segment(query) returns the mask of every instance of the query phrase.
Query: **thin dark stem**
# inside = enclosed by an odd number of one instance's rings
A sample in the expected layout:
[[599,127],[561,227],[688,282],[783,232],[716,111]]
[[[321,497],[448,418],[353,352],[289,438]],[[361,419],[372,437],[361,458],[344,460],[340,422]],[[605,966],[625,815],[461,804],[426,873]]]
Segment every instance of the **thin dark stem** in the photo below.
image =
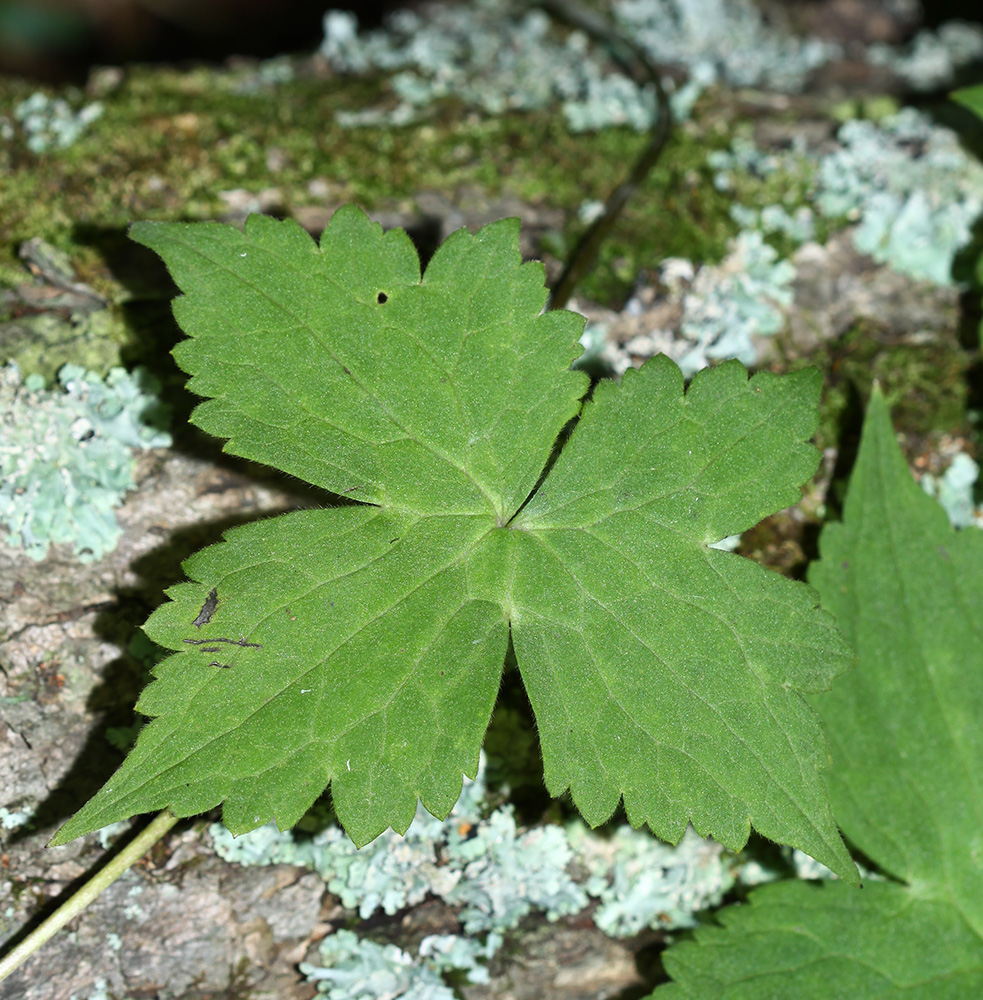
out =
[[636,161],[628,177],[615,188],[606,200],[604,213],[590,225],[581,237],[550,294],[547,309],[561,309],[569,300],[576,286],[594,265],[600,245],[610,232],[628,201],[645,179],[658,160],[671,134],[672,121],[668,98],[658,70],[639,46],[619,33],[599,15],[568,0],[536,0],[537,4],[555,19],[585,32],[606,46],[617,63],[639,84],[648,83],[653,86],[657,102],[655,119],[651,129],[649,141]]

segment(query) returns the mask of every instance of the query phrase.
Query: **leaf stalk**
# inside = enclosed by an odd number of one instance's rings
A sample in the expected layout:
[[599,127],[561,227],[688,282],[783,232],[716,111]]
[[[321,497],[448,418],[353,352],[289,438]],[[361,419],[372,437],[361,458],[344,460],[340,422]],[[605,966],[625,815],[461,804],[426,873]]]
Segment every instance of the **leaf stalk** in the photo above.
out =
[[139,834],[77,891],[0,960],[0,982],[7,977],[62,928],[79,914],[95,899],[138,860],[178,822],[178,818],[165,809]]

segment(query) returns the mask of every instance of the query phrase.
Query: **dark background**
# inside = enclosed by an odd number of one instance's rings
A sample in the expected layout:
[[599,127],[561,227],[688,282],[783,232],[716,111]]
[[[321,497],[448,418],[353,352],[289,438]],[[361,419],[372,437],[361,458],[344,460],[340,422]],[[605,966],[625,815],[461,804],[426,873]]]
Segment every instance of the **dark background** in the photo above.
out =
[[388,11],[410,5],[393,0],[370,0],[366,2],[331,0],[0,0],[0,72],[55,83],[84,83],[91,66],[141,62],[221,61],[233,54],[266,58],[287,53],[312,53],[323,39],[322,17],[330,7],[354,10],[362,27],[377,26]]
[[[354,10],[362,27],[378,26],[387,12],[400,7],[420,6],[417,0],[183,0],[0,0],[0,72],[52,83],[84,83],[91,66],[141,61],[156,62],[221,61],[232,55],[266,58],[281,54],[314,52],[322,39],[322,16],[331,7]],[[896,0],[758,0],[767,14],[790,20],[798,30],[843,41],[902,43],[920,27],[931,27],[954,18],[983,21],[983,4],[978,0],[921,0],[906,17]]]

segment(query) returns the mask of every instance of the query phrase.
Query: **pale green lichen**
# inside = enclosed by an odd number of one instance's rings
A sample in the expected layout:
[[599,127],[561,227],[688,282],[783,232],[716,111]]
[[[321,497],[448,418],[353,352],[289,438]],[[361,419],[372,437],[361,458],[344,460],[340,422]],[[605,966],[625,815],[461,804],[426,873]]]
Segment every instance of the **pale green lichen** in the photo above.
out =
[[450,831],[446,850],[450,866],[459,870],[460,876],[443,896],[449,904],[463,906],[460,917],[467,934],[506,930],[517,926],[521,918],[536,909],[544,911],[550,920],[579,912],[588,903],[587,894],[566,872],[573,854],[567,836],[560,827],[544,825],[519,834],[510,806],[496,811],[473,831],[463,836],[456,828]]
[[983,506],[977,502],[976,485],[979,475],[979,465],[965,452],[957,452],[943,475],[935,476],[929,473],[922,475],[920,482],[922,488],[927,494],[936,498],[945,510],[952,526],[962,528],[972,526],[983,528]]
[[609,838],[600,838],[578,823],[571,827],[570,834],[579,859],[591,874],[584,886],[589,894],[601,902],[594,914],[594,921],[605,933],[617,937],[633,936],[650,927],[677,929],[697,926],[697,912],[719,904],[736,879],[737,866],[733,855],[712,840],[704,840],[690,828],[676,847],[663,843],[643,832],[621,825]]
[[[576,132],[623,124],[642,131],[651,125],[656,105],[651,91],[613,68],[583,32],[556,33],[544,12],[524,10],[505,0],[480,0],[467,6],[433,3],[421,11],[405,9],[391,13],[382,29],[360,34],[354,13],[332,9],[325,14],[321,53],[337,71],[359,74],[377,70],[389,74],[392,90],[400,102],[395,108],[375,107],[338,113],[338,121],[348,125],[408,124],[417,118],[422,108],[441,98],[454,97],[490,113],[541,108],[559,100],[569,127]],[[665,78],[676,120],[687,118],[698,95],[713,84],[800,91],[813,70],[846,54],[842,45],[819,37],[798,37],[774,18],[768,19],[752,0],[614,0],[608,12],[618,28],[656,65],[683,69],[687,81],[679,88],[670,77]],[[920,86],[938,86],[950,81],[959,67],[979,58],[983,36],[976,27],[955,22],[917,37],[909,51],[881,45],[859,53]]]
[[[736,136],[728,149],[711,152],[706,161],[714,171],[714,187],[734,193],[736,200],[729,213],[740,225],[788,238],[794,245],[816,237],[816,220],[808,206],[797,202],[804,196],[828,225],[854,224],[853,241],[858,250],[910,277],[944,285],[954,284],[953,264],[959,251],[969,244],[983,208],[983,165],[963,148],[956,133],[911,107],[877,119],[850,119],[837,132],[838,147],[819,157],[814,168],[801,142],[788,151],[768,152],[757,149],[745,135]],[[772,192],[783,179],[795,204],[761,204],[766,192]]]
[[749,137],[739,133],[731,141],[729,148],[710,151],[706,159],[707,165],[714,170],[713,183],[716,189],[722,191],[734,191],[736,179],[750,177],[760,180],[781,172],[787,173],[797,165],[797,160],[790,157],[801,155],[803,151],[800,147],[791,152],[786,150],[779,153],[760,150]]
[[480,984],[488,983],[490,979],[486,963],[496,954],[503,942],[502,936],[494,932],[486,935],[484,943],[457,935],[430,935],[421,941],[418,951],[419,956],[428,962],[439,972],[463,972],[469,982]]
[[156,382],[140,369],[131,375],[121,368],[111,370],[105,380],[75,365],[65,365],[58,374],[63,392],[46,390],[41,375],[22,377],[16,364],[9,364],[0,371],[0,524],[7,530],[6,543],[23,549],[32,559],[42,560],[53,543],[73,544],[76,557],[84,563],[99,559],[114,548],[121,534],[114,512],[126,492],[134,487],[132,450],[169,446],[171,438],[160,426],[167,413],[155,396]]
[[17,105],[13,114],[24,132],[26,144],[31,151],[38,154],[67,148],[76,142],[92,122],[103,114],[104,109],[101,103],[93,102],[84,106],[77,111],[73,111],[67,101],[61,98],[52,98],[39,91]]
[[571,130],[584,131],[621,123],[642,130],[650,126],[655,105],[652,94],[622,74],[606,72],[591,54],[587,37],[576,31],[561,40],[551,30],[550,18],[538,9],[515,16],[515,9],[501,0],[483,0],[469,6],[432,5],[424,15],[411,10],[400,10],[389,16],[385,29],[359,34],[355,14],[332,9],[324,17],[324,38],[320,51],[337,71],[352,73],[380,70],[392,74],[390,84],[400,103],[393,109],[365,109],[338,113],[338,122],[346,125],[405,124],[417,118],[421,109],[435,101],[452,96],[493,115],[510,110],[537,110],[560,100]]
[[[477,780],[466,784],[460,801],[446,821],[438,821],[421,809],[404,838],[389,832],[358,852],[340,829],[333,827],[315,834],[278,831],[272,824],[234,839],[220,823],[209,827],[215,849],[224,858],[246,864],[287,863],[317,870],[345,905],[367,920],[380,910],[391,915],[431,894],[458,908],[464,934],[425,938],[416,955],[361,938],[346,930],[325,939],[321,951],[324,967],[301,966],[306,975],[334,1000],[377,1000],[381,997],[445,996],[438,973],[455,970],[474,983],[487,982],[487,961],[495,955],[507,933],[527,914],[540,910],[551,920],[581,912],[593,896],[600,900],[594,921],[611,936],[627,936],[651,927],[670,929],[694,926],[697,912],[717,903],[734,881],[742,863],[718,844],[689,831],[675,848],[645,833],[622,826],[608,836],[590,831],[579,820],[565,828],[549,824],[522,831],[517,827],[510,805],[485,815],[483,764]],[[588,872],[586,883],[573,878],[572,871]]]
[[774,87],[790,93],[800,89],[812,70],[842,55],[842,47],[837,43],[815,37],[799,38],[768,21],[753,0],[615,0],[612,9],[619,24],[630,38],[647,52],[656,64],[684,66],[691,71],[698,67],[706,67],[714,81],[737,87]]
[[331,1000],[454,1000],[456,993],[442,982],[441,971],[452,968],[464,970],[470,982],[487,982],[487,972],[475,961],[482,949],[458,938],[453,950],[440,952],[440,962],[433,961],[430,952],[424,953],[424,947],[430,939],[421,942],[419,959],[392,944],[381,945],[369,939],[360,938],[351,931],[342,929],[322,940],[319,950],[324,967],[302,962],[299,967],[303,975]]
[[792,863],[797,878],[805,880],[834,880],[838,878],[829,868],[797,849],[793,849],[790,853]]
[[690,376],[713,360],[736,358],[749,366],[757,361],[757,350],[753,337],[774,335],[782,329],[785,321],[785,310],[793,300],[791,286],[797,272],[791,261],[779,259],[779,253],[765,241],[760,232],[748,231],[740,234],[733,242],[727,259],[718,267],[702,268],[684,297],[680,336],[692,346],[677,360],[684,373]]
[[[781,258],[760,232],[742,231],[729,245],[729,253],[720,265],[707,265],[697,269],[689,260],[671,257],[662,262],[660,271],[667,302],[678,305],[681,316],[675,328],[659,327],[639,332],[622,347],[612,342],[602,343],[599,328],[584,337],[585,357],[581,365],[599,361],[619,377],[633,364],[632,356],[646,358],[662,353],[673,359],[687,378],[716,361],[735,357],[750,367],[758,358],[757,338],[776,335],[784,327],[786,311],[793,301],[792,284],[797,274],[793,262]],[[623,310],[629,315],[642,315],[645,306],[633,295]]]
[[[408,124],[432,101],[451,96],[496,115],[506,110],[535,110],[560,101],[569,129],[578,133],[622,125],[641,131],[651,126],[656,109],[654,92],[613,68],[581,30],[558,35],[543,11],[520,11],[504,0],[484,0],[468,5],[431,4],[424,13],[402,9],[389,16],[383,29],[359,34],[355,14],[333,9],[324,16],[324,37],[320,51],[336,70],[355,74],[378,70],[391,74],[391,86],[400,103],[394,108],[372,108],[338,113],[339,122],[348,125]],[[842,53],[839,45],[814,38],[800,39],[770,26],[750,0],[624,0],[612,6],[611,13],[621,29],[645,51],[654,64],[684,67],[688,79],[680,87],[667,75],[665,83],[676,120],[687,118],[699,94],[714,82],[799,88],[811,70]]]
[[759,210],[737,203],[730,210],[731,217],[745,230],[755,230],[767,235],[779,234],[786,237],[794,244],[801,244],[812,240],[816,232],[814,211],[808,206],[801,206],[791,213],[782,205],[769,205]]
[[379,909],[390,915],[405,907],[419,903],[430,892],[442,895],[449,891],[460,876],[460,867],[438,866],[437,848],[459,824],[478,822],[484,790],[481,771],[474,782],[466,781],[460,799],[446,821],[436,820],[421,806],[405,835],[401,836],[389,830],[359,851],[340,827],[331,826],[311,836],[296,837],[289,831],[279,831],[273,823],[234,839],[222,824],[213,824],[210,829],[216,852],[225,859],[243,864],[290,864],[308,867],[322,877],[330,890],[338,895],[345,906],[358,910],[361,917],[366,920]]
[[858,119],[844,124],[837,134],[840,148],[823,157],[818,167],[816,207],[825,215],[858,222],[853,239],[858,250],[910,277],[945,285],[953,283],[952,265],[957,253],[971,241],[974,225],[983,210],[983,165],[964,150],[954,131],[934,124],[924,113],[908,108],[877,123]]
[[0,828],[7,830],[14,830],[22,828],[27,828],[29,829],[33,827],[32,821],[34,814],[33,810],[27,809],[10,811],[5,807],[0,806]]
[[881,43],[870,46],[866,55],[870,64],[888,67],[916,90],[925,91],[950,86],[960,70],[983,59],[983,27],[972,22],[955,20],[943,24],[935,30],[926,29],[918,32],[902,50]]
[[572,853],[563,830],[550,825],[519,833],[510,807],[501,808],[482,820],[483,781],[481,771],[476,781],[467,783],[461,798],[446,821],[436,820],[421,807],[404,837],[390,830],[359,851],[340,828],[333,826],[311,836],[297,837],[270,824],[235,839],[220,823],[210,828],[216,851],[226,859],[245,864],[282,863],[307,866],[318,873],[346,907],[357,909],[362,920],[381,910],[390,915],[405,907],[420,903],[429,892],[463,908],[462,919],[468,934],[514,928],[522,917],[534,909],[545,910],[550,918],[580,911],[588,898],[566,871]]

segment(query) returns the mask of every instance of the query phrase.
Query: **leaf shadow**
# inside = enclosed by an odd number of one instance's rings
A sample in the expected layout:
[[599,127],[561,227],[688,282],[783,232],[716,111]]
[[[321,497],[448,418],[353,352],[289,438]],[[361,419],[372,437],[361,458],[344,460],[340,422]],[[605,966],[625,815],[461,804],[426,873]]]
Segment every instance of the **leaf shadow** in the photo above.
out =
[[819,539],[826,523],[841,520],[846,490],[859,448],[866,404],[865,398],[855,381],[851,379],[844,384],[845,404],[837,417],[835,430],[836,456],[825,497],[826,517],[821,521],[808,521],[803,527],[800,543],[808,565],[819,559]]
[[[127,729],[137,730],[147,720],[133,709],[140,692],[151,680],[151,668],[170,653],[147,640],[140,629],[151,613],[166,600],[165,589],[186,579],[181,563],[200,549],[220,541],[229,529],[315,504],[309,501],[320,498],[321,491],[297,497],[296,501],[270,509],[250,509],[171,530],[156,546],[130,563],[130,571],[139,579],[131,586],[115,588],[112,600],[100,609],[93,622],[93,633],[100,639],[119,648],[122,652],[101,669],[100,677],[86,699],[89,731],[73,765],[36,807],[33,827],[46,828],[63,823],[103,786],[123,760],[128,747],[119,745]],[[33,835],[25,831],[14,831],[11,841]]]

